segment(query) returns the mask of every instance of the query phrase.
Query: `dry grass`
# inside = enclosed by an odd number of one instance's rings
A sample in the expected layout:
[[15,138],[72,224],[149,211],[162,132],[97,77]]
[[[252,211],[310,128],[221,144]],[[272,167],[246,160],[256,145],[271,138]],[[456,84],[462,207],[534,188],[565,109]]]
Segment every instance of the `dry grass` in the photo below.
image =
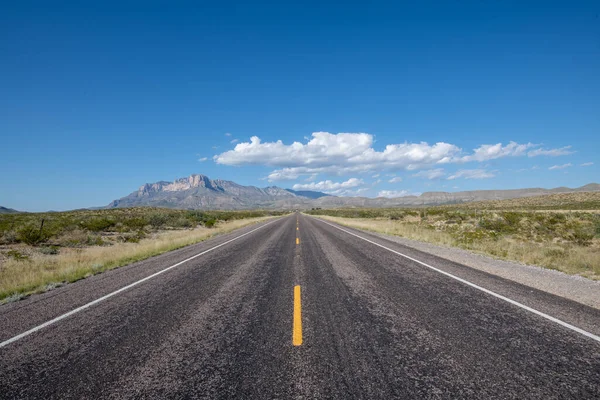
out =
[[0,298],[4,301],[16,300],[32,293],[40,293],[66,283],[73,282],[92,275],[202,241],[217,234],[221,234],[274,217],[258,217],[218,223],[215,228],[198,227],[194,229],[158,232],[136,243],[127,242],[123,243],[116,243],[110,246],[95,246],[80,248],[61,248],[60,254],[44,254],[38,251],[32,251],[31,247],[23,245],[13,251],[16,256],[0,258]]
[[554,239],[540,240],[521,240],[517,237],[511,236],[490,237],[484,236],[476,237],[466,240],[455,232],[450,232],[438,229],[433,225],[394,220],[387,218],[346,218],[321,215],[317,217],[351,227],[371,231],[404,237],[410,239],[441,245],[461,248],[497,258],[554,269],[570,274],[580,275],[591,279],[600,280],[600,245],[596,239],[591,245],[579,245]]

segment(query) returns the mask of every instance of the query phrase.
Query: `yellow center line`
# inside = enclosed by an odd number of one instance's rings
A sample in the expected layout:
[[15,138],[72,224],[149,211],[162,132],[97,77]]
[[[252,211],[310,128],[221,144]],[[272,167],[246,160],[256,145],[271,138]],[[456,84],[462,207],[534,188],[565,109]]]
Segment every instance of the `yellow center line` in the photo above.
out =
[[293,326],[293,345],[298,346],[302,345],[303,340],[302,333],[301,305],[301,289],[299,285],[294,287],[294,303]]
[[298,238],[296,238],[296,243],[297,245],[300,244],[300,239]]

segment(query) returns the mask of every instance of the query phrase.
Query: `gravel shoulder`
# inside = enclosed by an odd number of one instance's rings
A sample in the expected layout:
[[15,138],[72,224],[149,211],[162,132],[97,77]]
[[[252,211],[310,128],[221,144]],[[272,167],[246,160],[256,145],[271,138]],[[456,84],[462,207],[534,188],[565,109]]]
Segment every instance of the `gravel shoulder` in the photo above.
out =
[[[595,281],[579,276],[569,275],[559,271],[546,269],[538,266],[528,265],[496,259],[457,248],[452,248],[372,231],[364,231],[371,234],[397,243],[421,251],[458,263],[543,291],[581,303],[585,305],[600,309],[600,281]],[[346,225],[354,229],[361,230],[349,224]]]

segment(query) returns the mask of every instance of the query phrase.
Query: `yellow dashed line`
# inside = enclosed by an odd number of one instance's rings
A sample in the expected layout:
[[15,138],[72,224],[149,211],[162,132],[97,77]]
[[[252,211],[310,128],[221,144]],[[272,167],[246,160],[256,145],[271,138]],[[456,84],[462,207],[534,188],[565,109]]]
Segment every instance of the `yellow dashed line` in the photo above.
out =
[[301,305],[301,289],[298,285],[294,287],[294,302],[293,325],[293,345],[298,346],[302,345],[303,340],[302,333]]

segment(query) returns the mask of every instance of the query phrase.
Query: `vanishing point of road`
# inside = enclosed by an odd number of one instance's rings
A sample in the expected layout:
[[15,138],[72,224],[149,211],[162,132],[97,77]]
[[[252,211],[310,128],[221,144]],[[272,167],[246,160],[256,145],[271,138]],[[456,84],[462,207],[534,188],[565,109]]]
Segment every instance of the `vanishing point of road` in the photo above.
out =
[[524,399],[600,399],[600,311],[590,307],[509,281],[366,233],[296,213],[224,235],[0,307],[0,399],[172,398],[243,399],[406,399],[431,398]]

